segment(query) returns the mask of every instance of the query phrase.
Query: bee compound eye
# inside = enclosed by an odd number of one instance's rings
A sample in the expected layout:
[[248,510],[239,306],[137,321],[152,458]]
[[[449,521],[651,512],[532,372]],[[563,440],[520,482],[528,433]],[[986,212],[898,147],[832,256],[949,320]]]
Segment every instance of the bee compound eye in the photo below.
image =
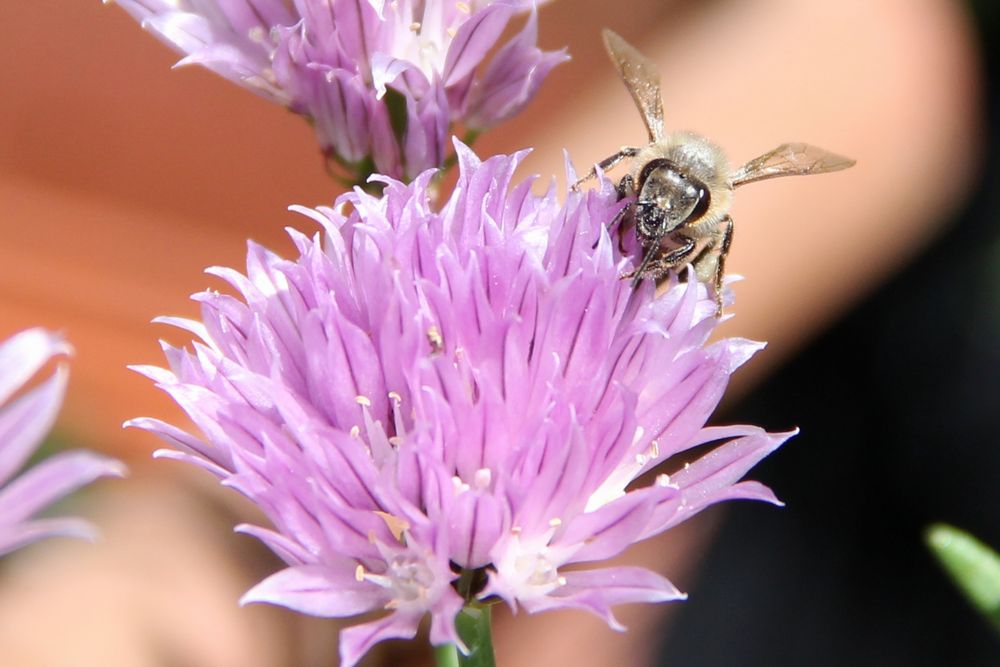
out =
[[709,190],[703,186],[698,186],[697,199],[696,203],[689,217],[690,220],[695,220],[701,218],[708,210],[711,204],[711,196]]

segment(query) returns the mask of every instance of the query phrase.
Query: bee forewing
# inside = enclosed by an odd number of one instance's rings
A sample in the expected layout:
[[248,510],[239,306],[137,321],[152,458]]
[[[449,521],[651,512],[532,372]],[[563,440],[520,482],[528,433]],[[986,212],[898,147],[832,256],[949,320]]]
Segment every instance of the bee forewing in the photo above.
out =
[[663,137],[663,113],[660,86],[660,76],[657,66],[612,30],[605,28],[602,33],[605,46],[612,61],[633,98],[642,116],[648,132],[651,142],[657,142]]
[[854,160],[833,153],[812,145],[801,143],[787,143],[780,146],[746,163],[732,174],[729,180],[733,188],[748,183],[783,176],[816,174],[842,170],[855,164]]

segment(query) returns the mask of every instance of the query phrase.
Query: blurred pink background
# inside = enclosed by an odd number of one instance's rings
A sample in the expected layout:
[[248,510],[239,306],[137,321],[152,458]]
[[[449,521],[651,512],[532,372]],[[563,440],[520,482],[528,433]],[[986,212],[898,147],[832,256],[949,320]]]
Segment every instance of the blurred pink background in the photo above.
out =
[[[288,204],[328,204],[341,190],[326,176],[309,127],[299,118],[200,69],[170,70],[178,57],[142,30],[121,10],[94,0],[3,2],[0,15],[9,32],[0,46],[0,216],[0,337],[35,324],[64,332],[75,348],[67,401],[57,430],[64,440],[115,454],[136,468],[132,482],[104,485],[91,499],[91,514],[108,535],[100,546],[48,544],[25,553],[0,573],[0,665],[331,665],[334,626],[271,609],[238,609],[235,602],[244,589],[274,566],[263,550],[228,531],[244,507],[168,462],[147,466],[153,438],[119,428],[124,419],[144,414],[179,420],[172,403],[124,365],[161,362],[156,338],[176,335],[149,322],[157,314],[196,315],[189,294],[217,283],[201,272],[207,265],[243,266],[247,237],[286,252],[285,225],[311,230],[311,222],[286,211]],[[741,190],[734,212],[737,230],[730,271],[749,277],[737,287],[737,318],[723,332],[771,341],[769,348],[740,379],[742,392],[931,240],[970,187],[978,161],[979,65],[971,27],[960,3],[941,0],[823,3],[557,0],[541,11],[541,42],[546,49],[567,45],[574,60],[556,70],[526,113],[482,138],[475,148],[484,155],[535,146],[525,171],[563,177],[561,148],[569,149],[578,169],[644,137],[639,117],[600,48],[599,29],[608,25],[638,44],[662,65],[667,127],[699,130],[727,148],[736,163],[788,140],[804,140],[859,159],[851,172]],[[502,620],[498,638],[502,665],[642,664],[662,614],[630,609],[622,616],[634,633],[618,636],[590,619],[557,615],[518,620],[515,641]],[[693,558],[715,525],[711,515],[635,552],[631,558],[654,562],[683,588],[692,576]],[[390,647],[370,663],[400,664],[399,647]],[[65,640],[53,645],[53,627]]]

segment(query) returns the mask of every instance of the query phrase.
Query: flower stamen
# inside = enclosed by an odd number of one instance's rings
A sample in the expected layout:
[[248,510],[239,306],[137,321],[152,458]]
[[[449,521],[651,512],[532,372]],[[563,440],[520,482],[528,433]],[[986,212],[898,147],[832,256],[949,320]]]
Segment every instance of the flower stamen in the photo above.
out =
[[444,348],[444,343],[442,335],[439,328],[433,325],[428,328],[426,335],[429,344],[430,344],[432,352],[436,354],[442,352]]

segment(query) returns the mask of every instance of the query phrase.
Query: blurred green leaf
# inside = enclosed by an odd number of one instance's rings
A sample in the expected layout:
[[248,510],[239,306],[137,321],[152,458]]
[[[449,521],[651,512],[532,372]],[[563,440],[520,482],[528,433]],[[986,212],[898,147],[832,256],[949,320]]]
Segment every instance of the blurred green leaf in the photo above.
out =
[[978,610],[1000,631],[1000,555],[967,533],[947,524],[934,524],[926,530],[925,539],[931,551],[945,570],[971,603]]

